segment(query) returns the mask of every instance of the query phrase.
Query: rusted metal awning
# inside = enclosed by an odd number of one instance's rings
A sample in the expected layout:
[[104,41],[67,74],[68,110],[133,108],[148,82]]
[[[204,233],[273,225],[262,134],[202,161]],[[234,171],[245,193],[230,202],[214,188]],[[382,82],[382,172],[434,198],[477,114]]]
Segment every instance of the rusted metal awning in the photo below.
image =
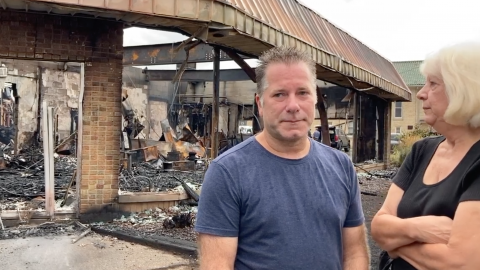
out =
[[[55,14],[78,16],[90,15],[96,18],[113,19],[125,22],[131,25],[178,31],[190,35],[197,34],[197,38],[209,43],[231,48],[249,55],[257,56],[271,47],[284,45],[295,46],[311,53],[317,64],[317,77],[322,80],[373,94],[389,100],[411,100],[411,93],[391,63],[383,57],[296,0],[270,0],[266,1],[250,0],[131,0],[1,0],[0,4],[4,8],[31,11],[40,11]],[[197,31],[204,26],[204,32]]]

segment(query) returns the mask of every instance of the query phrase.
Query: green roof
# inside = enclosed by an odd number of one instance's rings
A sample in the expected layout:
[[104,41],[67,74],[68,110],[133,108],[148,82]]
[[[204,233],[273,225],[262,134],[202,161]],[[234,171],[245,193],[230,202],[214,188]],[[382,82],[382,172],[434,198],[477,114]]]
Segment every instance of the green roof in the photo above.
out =
[[401,76],[405,83],[409,86],[423,86],[425,83],[425,79],[422,74],[421,74],[419,69],[421,64],[424,61],[401,61],[397,62],[392,62],[397,71]]

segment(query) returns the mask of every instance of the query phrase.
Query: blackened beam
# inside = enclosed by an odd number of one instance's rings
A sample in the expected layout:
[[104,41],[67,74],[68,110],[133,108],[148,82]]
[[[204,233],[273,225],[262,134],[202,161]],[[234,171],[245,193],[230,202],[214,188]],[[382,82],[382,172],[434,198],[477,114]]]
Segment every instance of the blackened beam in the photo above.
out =
[[221,72],[220,67],[220,53],[221,51],[219,47],[214,47],[214,53],[215,57],[214,58],[213,81],[214,81],[213,85],[213,91],[212,114],[212,129],[211,136],[212,134],[211,155],[212,159],[217,157],[218,153],[219,141],[218,133],[219,113],[219,99],[220,77]]
[[[198,82],[213,81],[213,70],[185,70],[181,78],[181,81],[190,82]],[[240,69],[223,69],[220,73],[220,81],[248,81],[252,79],[246,74],[244,70]],[[146,80],[151,81],[171,81],[174,77],[176,73],[176,70],[149,70],[147,69],[143,71],[146,75]]]
[[239,65],[242,69],[255,84],[256,82],[256,74],[254,69],[250,67],[240,55],[234,51],[226,48],[222,50],[229,56],[229,57],[235,61],[237,65]]
[[[177,54],[175,51],[183,43],[181,41],[176,43],[170,43],[153,45],[137,46],[130,46],[124,47],[123,62],[123,66],[138,66],[155,65],[178,64],[182,64],[186,58],[186,54],[185,50],[178,50]],[[214,56],[213,47],[205,43],[201,43],[191,50],[190,49],[188,61],[190,63],[213,62]],[[220,56],[220,61],[230,61],[232,60],[225,52],[221,51]],[[237,54],[243,59],[247,59],[254,58],[248,56]]]

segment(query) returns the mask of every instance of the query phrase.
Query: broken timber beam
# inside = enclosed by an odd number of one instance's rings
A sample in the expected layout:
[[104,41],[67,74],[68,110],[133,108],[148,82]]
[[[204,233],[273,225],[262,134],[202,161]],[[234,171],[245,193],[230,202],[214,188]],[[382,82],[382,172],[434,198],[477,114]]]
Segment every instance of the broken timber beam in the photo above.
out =
[[194,201],[198,202],[199,200],[199,196],[186,182],[179,178],[174,176],[172,176],[174,179],[181,183],[182,186],[186,192]]
[[200,44],[202,42],[199,40],[197,40],[192,43],[188,45],[187,44],[184,48],[186,54],[186,58],[172,80],[172,83],[179,81],[185,70],[187,68],[189,56],[190,56],[190,50],[194,48]]

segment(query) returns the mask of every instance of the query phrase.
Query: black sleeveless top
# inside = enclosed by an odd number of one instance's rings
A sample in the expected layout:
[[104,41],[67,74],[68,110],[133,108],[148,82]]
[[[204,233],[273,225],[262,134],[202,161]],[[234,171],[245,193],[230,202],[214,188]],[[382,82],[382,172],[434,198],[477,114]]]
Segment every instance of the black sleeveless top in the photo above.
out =
[[[469,150],[465,156],[449,175],[441,181],[435,184],[427,185],[423,183],[424,173],[439,145],[445,138],[442,136],[426,138],[415,143],[410,154],[406,158],[394,179],[393,182],[405,191],[397,209],[397,216],[401,218],[409,218],[428,215],[445,216],[449,217],[453,219],[459,203],[465,201],[480,201],[480,141],[474,144]],[[417,270],[411,265],[400,257],[393,262],[393,270]]]

